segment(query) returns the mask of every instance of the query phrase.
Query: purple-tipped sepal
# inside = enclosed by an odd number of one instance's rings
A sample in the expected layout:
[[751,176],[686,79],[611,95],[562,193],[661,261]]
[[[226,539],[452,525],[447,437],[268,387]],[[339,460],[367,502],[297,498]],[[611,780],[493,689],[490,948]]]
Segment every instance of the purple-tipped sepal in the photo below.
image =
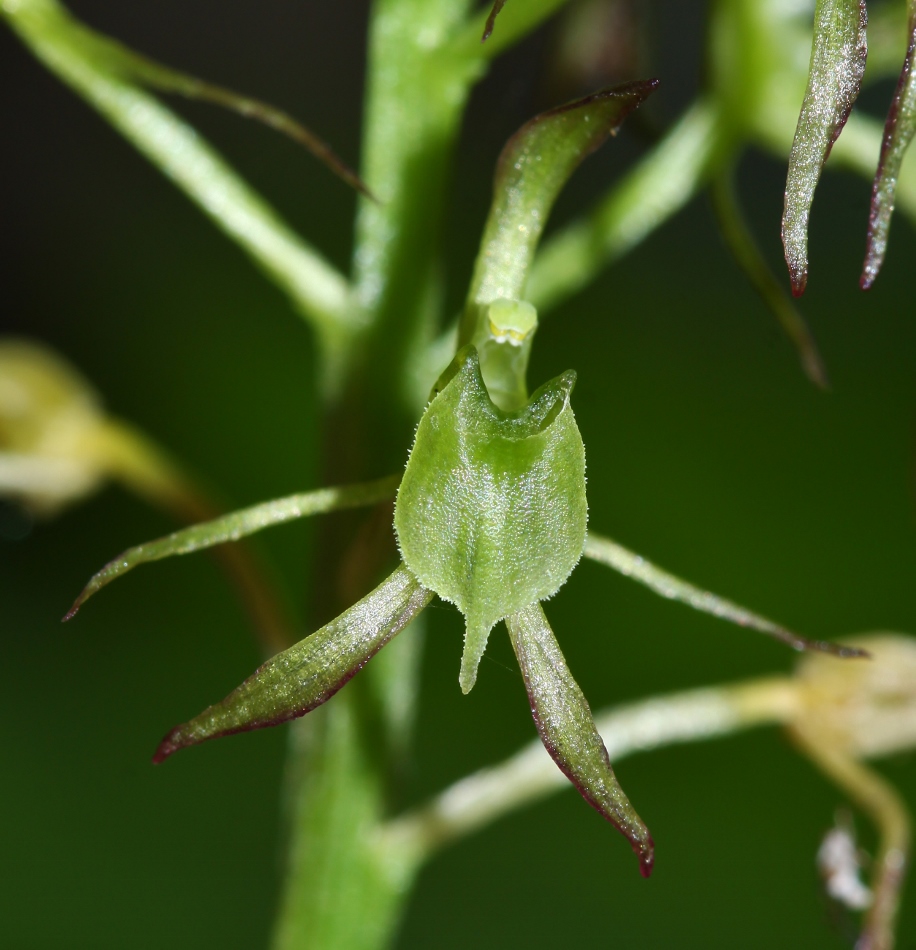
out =
[[651,835],[622,790],[613,772],[605,745],[595,726],[588,703],[569,670],[555,637],[539,604],[535,604],[505,619],[527,689],[531,710],[538,732],[547,751],[587,802],[627,837],[639,861],[641,874],[646,878],[651,874],[654,862],[654,845]]
[[327,701],[428,604],[433,595],[402,565],[377,588],[334,620],[292,647],[270,659],[224,699],[203,711],[200,715],[170,731],[161,742],[153,758],[154,763],[161,762],[180,749],[214,738],[272,726],[304,715]]

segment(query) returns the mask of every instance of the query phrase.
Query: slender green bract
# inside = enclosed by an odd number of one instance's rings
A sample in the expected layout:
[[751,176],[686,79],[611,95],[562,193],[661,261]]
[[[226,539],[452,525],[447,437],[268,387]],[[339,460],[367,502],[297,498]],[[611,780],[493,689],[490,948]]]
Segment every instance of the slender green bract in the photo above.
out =
[[628,838],[640,862],[641,872],[645,878],[651,874],[654,858],[654,845],[648,830],[627,798],[614,775],[604,743],[595,726],[588,703],[570,672],[541,606],[535,604],[507,618],[507,627],[524,678],[533,717],[544,746],[562,771],[591,805]]
[[294,646],[270,659],[227,697],[188,722],[173,729],[162,741],[152,761],[159,763],[180,749],[214,738],[275,725],[306,714],[329,699],[428,604],[433,595],[405,567],[401,566],[381,585],[334,620]]
[[608,89],[541,114],[524,125],[508,142],[500,155],[494,182],[494,197],[472,279],[460,335],[461,344],[474,342],[475,333],[485,322],[481,309],[498,299],[523,299],[526,279],[539,240],[557,195],[579,163],[615,132],[628,114],[647,98],[658,84],[654,79]]
[[803,101],[790,156],[782,225],[782,239],[794,295],[799,296],[805,289],[808,272],[808,225],[815,188],[831,149],[847,120],[852,106],[858,95],[865,67],[867,50],[866,33],[867,14],[864,0],[817,0],[807,90]]
[[91,578],[63,619],[70,620],[89,597],[114,580],[141,564],[177,555],[193,553],[216,545],[235,541],[266,528],[302,517],[372,504],[389,498],[395,493],[399,479],[395,476],[349,486],[322,489],[284,497],[236,511],[221,517],[180,530],[160,539],[130,548],[114,559]]
[[904,157],[916,130],[916,76],[913,71],[916,48],[916,0],[909,0],[909,40],[906,54],[893,101],[887,117],[878,168],[874,179],[868,231],[866,256],[860,283],[863,290],[871,287],[882,265],[886,251],[890,225],[895,203],[898,179]]
[[800,651],[815,651],[827,653],[842,658],[867,657],[867,652],[855,647],[806,638],[711,592],[702,589],[664,570],[612,540],[592,533],[587,540],[583,556],[603,564],[644,585],[663,597],[682,602],[698,610],[769,635]]
[[421,420],[395,506],[395,526],[404,562],[423,585],[457,606],[466,618],[466,632],[459,684],[466,693],[472,688],[490,630],[499,620],[553,594],[561,587],[581,557],[586,535],[585,450],[569,402],[576,375],[570,371],[541,387],[523,409],[509,414],[494,407],[484,385],[475,348],[463,347],[437,386],[438,391]]

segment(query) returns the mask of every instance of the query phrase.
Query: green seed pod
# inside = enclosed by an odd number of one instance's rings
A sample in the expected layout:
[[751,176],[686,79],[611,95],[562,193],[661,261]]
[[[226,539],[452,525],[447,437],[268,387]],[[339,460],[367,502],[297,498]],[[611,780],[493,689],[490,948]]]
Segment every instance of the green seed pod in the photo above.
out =
[[420,422],[395,507],[395,528],[404,563],[423,585],[458,607],[467,619],[460,683],[464,693],[472,688],[490,630],[500,619],[557,593],[581,557],[586,539],[587,514],[584,447],[569,401],[576,374],[570,370],[541,387],[522,409],[507,413],[495,407],[484,385],[475,347],[465,346],[434,388],[434,397]]

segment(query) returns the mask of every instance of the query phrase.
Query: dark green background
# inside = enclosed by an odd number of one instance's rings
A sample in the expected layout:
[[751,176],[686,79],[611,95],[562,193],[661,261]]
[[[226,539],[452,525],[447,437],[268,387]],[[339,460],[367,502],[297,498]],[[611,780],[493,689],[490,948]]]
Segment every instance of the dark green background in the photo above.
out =
[[[828,175],[815,205],[810,284],[803,305],[823,350],[835,389],[826,395],[807,383],[789,346],[724,254],[703,198],[546,322],[538,334],[531,377],[535,384],[571,366],[580,372],[573,405],[588,449],[591,524],[681,574],[815,637],[835,637],[870,629],[916,630],[913,438],[916,404],[913,230],[902,218],[895,224],[886,271],[868,296],[856,291],[868,197],[867,182]],[[57,622],[86,578],[117,551],[170,529],[169,519],[112,488],[22,537],[11,509],[3,509],[0,546],[0,736],[0,945],[13,949],[265,947],[277,891],[283,727],[208,745],[153,769],[148,760],[162,732],[234,687],[258,662],[258,650],[224,578],[206,556],[147,567],[99,597],[67,628]],[[138,423],[238,506],[316,485],[319,414],[311,337],[283,298],[187,202],[4,33],[0,35],[2,330],[46,340],[85,370],[117,414]],[[656,875],[643,882],[626,845],[570,792],[523,811],[444,853],[423,872],[399,937],[400,948],[605,946],[838,948],[851,945],[831,922],[813,862],[818,843],[844,799],[773,729],[625,760],[617,772],[659,845]],[[232,0],[114,4],[75,3],[90,22],[173,64],[277,103],[327,135],[352,162],[357,158],[366,4]],[[547,609],[573,670],[595,709],[648,694],[787,670],[794,657],[778,644],[661,600],[595,565],[584,564]],[[416,801],[476,767],[497,761],[534,736],[522,685],[505,637],[496,631],[475,691],[465,698],[456,687],[462,625],[452,608],[435,607],[428,639],[417,747],[408,793]],[[490,171],[502,139],[553,95],[541,78],[550,35],[542,34],[501,64],[474,97],[451,186],[447,244],[451,303],[461,298],[489,198]],[[263,129],[200,107],[181,106],[310,239],[346,268],[354,198],[311,159]],[[696,84],[700,28],[688,6],[677,23],[656,15],[657,121],[673,117]],[[766,254],[777,266],[783,166],[754,154],[743,164],[741,188]],[[301,523],[260,537],[287,595],[307,623],[313,527]],[[640,152],[632,134],[612,143],[583,169],[556,212],[560,220],[582,207]],[[916,761],[907,753],[880,765],[916,805]],[[916,947],[916,886],[902,919],[901,948]]]

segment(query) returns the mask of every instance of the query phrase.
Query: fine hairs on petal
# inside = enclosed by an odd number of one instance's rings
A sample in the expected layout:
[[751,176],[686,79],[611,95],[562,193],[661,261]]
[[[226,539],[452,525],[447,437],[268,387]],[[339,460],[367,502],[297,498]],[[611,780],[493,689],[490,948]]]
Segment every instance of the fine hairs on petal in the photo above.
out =
[[587,802],[628,839],[639,861],[641,874],[648,878],[654,866],[654,844],[651,836],[616,779],[604,743],[595,726],[588,703],[566,664],[565,659],[540,604],[534,604],[505,619],[526,687],[531,710],[538,732],[547,751]]
[[403,565],[373,591],[334,620],[294,646],[270,659],[228,696],[193,719],[171,730],[161,742],[153,758],[154,763],[160,763],[178,750],[210,739],[271,726],[302,716],[326,702],[429,603],[433,596]]

